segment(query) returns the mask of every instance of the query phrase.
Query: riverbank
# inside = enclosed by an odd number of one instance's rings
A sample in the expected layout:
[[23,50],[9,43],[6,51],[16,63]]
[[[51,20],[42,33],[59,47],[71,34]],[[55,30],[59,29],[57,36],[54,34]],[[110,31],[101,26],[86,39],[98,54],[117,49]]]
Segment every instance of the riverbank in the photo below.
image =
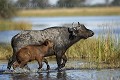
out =
[[22,10],[18,11],[18,16],[25,17],[29,17],[38,16],[43,17],[54,16],[52,17],[59,16],[99,16],[108,15],[106,16],[111,15],[120,15],[120,7],[83,7],[81,8],[62,8],[48,9],[35,9],[31,10],[33,9],[29,10]]

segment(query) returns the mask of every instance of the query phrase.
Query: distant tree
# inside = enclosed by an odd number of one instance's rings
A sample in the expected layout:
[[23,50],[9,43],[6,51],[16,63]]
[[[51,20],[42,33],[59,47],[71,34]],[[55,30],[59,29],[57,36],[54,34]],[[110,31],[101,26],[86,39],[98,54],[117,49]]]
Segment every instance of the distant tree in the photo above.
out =
[[18,0],[17,2],[17,6],[23,8],[34,8],[38,7],[43,8],[48,6],[48,0]]
[[3,19],[12,17],[13,16],[14,16],[16,11],[14,6],[10,0],[0,0],[0,18],[4,18]]
[[115,6],[120,6],[120,0],[113,0],[113,2],[111,4]]
[[16,4],[17,4],[18,7],[26,7],[27,3],[28,5],[29,0],[17,0]]
[[39,7],[44,8],[48,6],[49,4],[48,0],[33,0],[31,1],[33,5],[35,4]]
[[105,0],[105,5],[108,6],[109,4],[109,0]]
[[78,7],[83,5],[83,3],[87,0],[59,0],[57,4],[58,4],[59,7]]

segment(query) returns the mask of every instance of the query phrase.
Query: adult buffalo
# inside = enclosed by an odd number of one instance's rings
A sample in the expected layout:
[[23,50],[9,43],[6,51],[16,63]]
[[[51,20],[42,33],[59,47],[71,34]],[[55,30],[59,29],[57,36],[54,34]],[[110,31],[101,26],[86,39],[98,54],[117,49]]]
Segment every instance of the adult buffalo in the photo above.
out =
[[13,56],[9,59],[7,68],[10,69],[11,67],[11,66],[16,59],[16,55],[15,53],[20,49],[25,46],[34,44],[38,44],[43,42],[47,39],[49,39],[53,41],[55,45],[54,46],[54,50],[55,50],[54,52],[50,51],[45,55],[45,57],[55,55],[56,57],[58,68],[59,69],[60,69],[66,65],[64,64],[68,61],[67,60],[65,53],[67,49],[75,43],[79,41],[81,39],[86,39],[93,36],[94,34],[94,32],[93,31],[88,29],[82,24],[81,25],[78,21],[78,25],[74,27],[52,27],[42,30],[26,30],[19,33],[13,37],[11,43],[13,50]]

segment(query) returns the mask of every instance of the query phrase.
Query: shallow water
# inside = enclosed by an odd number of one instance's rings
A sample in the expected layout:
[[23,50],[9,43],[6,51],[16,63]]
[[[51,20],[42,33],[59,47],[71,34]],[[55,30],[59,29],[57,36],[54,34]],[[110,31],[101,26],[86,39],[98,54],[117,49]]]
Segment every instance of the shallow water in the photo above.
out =
[[[57,67],[57,66],[55,61],[49,61],[49,63],[51,67],[51,68],[50,72],[48,72],[45,70],[44,70],[40,72],[34,72],[34,69],[35,71],[38,67],[38,64],[35,62],[29,63],[29,65],[27,65],[31,68],[31,72],[25,73],[26,72],[20,73],[2,73],[4,72],[1,72],[5,70],[6,72],[7,61],[0,61],[0,80],[120,80],[120,69],[98,69],[100,70],[94,69],[67,69],[67,68],[61,71],[58,71],[54,69]],[[75,67],[85,63],[86,62],[81,61],[77,61],[76,64],[75,62],[70,60],[67,64],[70,64],[71,63],[73,67],[75,65]],[[46,65],[45,66],[44,64],[43,69],[46,69]]]

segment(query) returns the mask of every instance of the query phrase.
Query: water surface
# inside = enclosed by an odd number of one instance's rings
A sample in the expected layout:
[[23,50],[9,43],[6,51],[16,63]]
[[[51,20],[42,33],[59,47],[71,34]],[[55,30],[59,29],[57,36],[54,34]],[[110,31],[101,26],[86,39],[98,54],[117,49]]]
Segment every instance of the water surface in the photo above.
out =
[[[58,71],[53,69],[55,69],[57,65],[56,66],[56,61],[49,61],[50,67],[51,65],[51,70],[52,70],[54,71],[49,72],[45,71],[38,73],[38,72],[20,73],[14,73],[10,74],[9,72],[9,74],[5,73],[3,75],[2,71],[5,70],[6,70],[7,64],[6,66],[7,62],[8,61],[0,61],[0,80],[120,80],[120,69],[98,69],[100,70],[94,69],[75,69],[65,70],[65,69],[62,71]],[[32,62],[34,63],[30,63],[28,66],[31,68],[31,72],[32,71],[38,68],[38,66],[37,62]],[[70,60],[67,64],[72,63],[76,64],[76,66],[80,66],[83,62],[81,61],[74,63],[75,62]],[[43,67],[44,68],[46,68],[45,64]]]

